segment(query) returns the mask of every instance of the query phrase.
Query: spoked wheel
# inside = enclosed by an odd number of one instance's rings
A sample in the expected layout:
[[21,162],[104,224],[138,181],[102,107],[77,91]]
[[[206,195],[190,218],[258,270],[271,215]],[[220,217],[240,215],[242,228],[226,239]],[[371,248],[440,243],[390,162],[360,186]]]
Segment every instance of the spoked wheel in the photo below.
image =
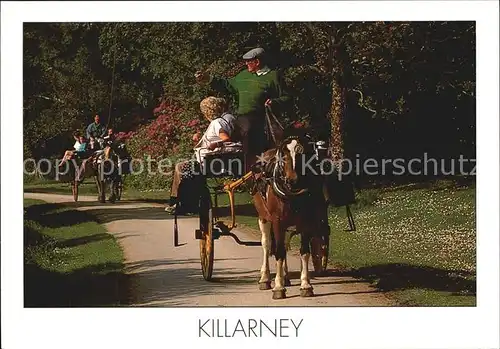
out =
[[201,268],[204,279],[210,281],[212,278],[214,259],[214,250],[213,227],[213,209],[211,204],[209,195],[203,195],[201,199],[200,208],[200,229],[202,233],[202,238],[200,241],[200,250]]
[[73,164],[73,162],[71,162],[72,170],[72,181],[70,182],[73,198],[76,203],[78,200],[78,186],[79,186],[77,181],[78,175],[78,167]]
[[113,180],[112,178],[111,189],[111,195],[109,199],[110,203],[114,203],[119,200],[119,199],[121,195],[120,190],[121,183],[121,179],[119,178],[114,178]]
[[73,180],[73,182],[71,183],[73,198],[76,203],[78,200],[78,184],[77,180]]
[[123,179],[120,177],[117,184],[116,193],[116,200],[118,201],[122,200],[121,199],[123,188]]
[[116,196],[117,198],[115,187],[116,184],[112,184],[111,187],[111,194],[109,198],[109,202],[114,203],[116,202]]

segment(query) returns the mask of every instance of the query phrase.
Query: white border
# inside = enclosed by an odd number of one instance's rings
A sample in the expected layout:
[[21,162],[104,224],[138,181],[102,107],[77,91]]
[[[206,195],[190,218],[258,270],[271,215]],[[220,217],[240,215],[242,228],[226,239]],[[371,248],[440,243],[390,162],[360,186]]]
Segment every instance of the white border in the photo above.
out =
[[[199,316],[236,318],[240,316],[271,319],[278,317],[304,318],[303,331],[298,339],[290,338],[272,339],[265,343],[295,347],[359,348],[498,348],[499,275],[498,172],[499,167],[498,114],[498,5],[497,1],[389,2],[267,2],[259,5],[255,2],[223,2],[218,3],[202,2],[102,2],[2,3],[1,18],[1,73],[2,89],[1,104],[2,126],[1,130],[2,226],[1,260],[2,264],[2,348],[164,348],[181,345],[185,347],[212,346],[219,348],[254,348],[257,339],[214,339],[201,343],[197,336],[197,320]],[[203,309],[71,309],[49,310],[23,309],[22,233],[22,108],[22,21],[254,21],[258,19],[264,21],[297,21],[444,20],[477,20],[477,76],[478,116],[477,120],[478,170],[477,218],[478,222],[478,306],[474,308],[291,308]]]

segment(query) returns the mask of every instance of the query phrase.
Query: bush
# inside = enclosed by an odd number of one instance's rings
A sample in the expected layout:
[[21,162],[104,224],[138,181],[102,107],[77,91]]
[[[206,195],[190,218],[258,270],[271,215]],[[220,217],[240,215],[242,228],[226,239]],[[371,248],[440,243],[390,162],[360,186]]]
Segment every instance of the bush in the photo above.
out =
[[[157,189],[170,189],[172,178],[170,171],[173,171],[173,167],[177,162],[191,157],[193,145],[192,135],[203,126],[201,120],[197,117],[193,118],[193,112],[187,111],[176,105],[163,101],[153,112],[156,118],[150,123],[141,127],[136,132],[122,133],[119,137],[126,142],[128,150],[135,161],[133,165],[134,174],[126,177],[126,185],[138,190]],[[143,161],[144,171],[139,171],[140,167],[139,158]],[[162,174],[157,165],[162,162]],[[147,167],[149,163],[151,167],[151,172]]]
[[159,160],[177,154],[181,151],[186,151],[187,147],[192,141],[192,134],[198,130],[201,125],[200,119],[192,117],[192,113],[183,109],[176,105],[168,104],[164,101],[153,111],[156,119],[149,124],[141,127],[134,133],[131,136],[128,141],[128,148],[131,154],[135,158],[142,158],[149,155],[151,158]]

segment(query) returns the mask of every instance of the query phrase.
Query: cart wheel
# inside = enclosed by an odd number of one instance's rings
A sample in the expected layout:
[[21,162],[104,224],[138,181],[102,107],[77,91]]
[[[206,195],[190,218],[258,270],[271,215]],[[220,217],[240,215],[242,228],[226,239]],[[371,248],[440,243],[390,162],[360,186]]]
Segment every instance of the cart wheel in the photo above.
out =
[[118,184],[117,180],[112,180],[111,185],[111,196],[110,194],[109,200],[111,203],[115,203],[118,199],[119,193],[119,182]]
[[200,252],[201,268],[203,276],[205,280],[210,281],[212,277],[214,260],[214,250],[213,227],[213,211],[210,202],[210,197],[205,196],[202,200],[200,207],[200,229],[203,233],[203,237],[200,241]]
[[77,202],[78,200],[78,183],[75,179],[72,183],[72,192],[74,201]]
[[116,200],[118,201],[122,200],[121,199],[123,188],[123,181],[120,177],[120,179],[117,185],[117,195]]
[[101,181],[101,190],[99,202],[104,203],[106,202],[106,185],[105,181]]

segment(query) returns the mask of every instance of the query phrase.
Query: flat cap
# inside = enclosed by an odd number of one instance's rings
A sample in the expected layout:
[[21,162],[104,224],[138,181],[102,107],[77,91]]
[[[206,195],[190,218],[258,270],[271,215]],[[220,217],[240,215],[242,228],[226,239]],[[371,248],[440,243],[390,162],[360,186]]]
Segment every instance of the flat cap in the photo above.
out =
[[254,48],[243,55],[243,59],[247,60],[254,59],[259,57],[264,53],[264,49],[262,48]]

